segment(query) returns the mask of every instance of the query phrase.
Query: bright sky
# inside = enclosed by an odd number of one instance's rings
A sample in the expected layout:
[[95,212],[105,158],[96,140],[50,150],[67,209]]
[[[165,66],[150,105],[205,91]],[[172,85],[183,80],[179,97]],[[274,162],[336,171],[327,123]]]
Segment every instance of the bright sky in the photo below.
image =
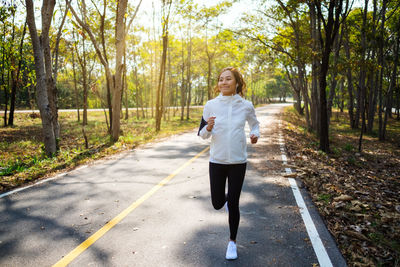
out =
[[[218,19],[218,21],[223,23],[223,26],[228,27],[232,25],[237,25],[236,23],[244,13],[249,11],[253,11],[257,8],[255,3],[259,1],[251,0],[240,0],[235,3],[232,6],[226,14],[221,15]],[[152,3],[154,2],[156,7],[160,5],[161,0],[154,0],[150,1],[143,0],[139,12],[139,20],[144,21],[148,23],[151,21]],[[204,6],[209,7],[217,4],[218,3],[222,2],[222,0],[194,0],[200,7]],[[136,0],[131,2],[132,6],[137,4],[140,0]]]
[[[236,25],[235,21],[238,21],[243,14],[247,12],[253,12],[259,7],[257,6],[258,0],[240,0],[235,2],[228,12],[228,13],[220,16],[219,21],[223,23],[225,27],[232,25]],[[161,0],[142,0],[141,6],[139,10],[139,16],[140,20],[147,24],[151,21],[152,3],[154,2],[156,7],[161,5]],[[25,5],[24,1],[13,0],[18,6],[18,24],[22,24],[25,19]],[[37,19],[37,26],[39,29],[41,25],[40,20],[40,11],[42,0],[34,0],[35,9],[35,15]],[[223,0],[194,0],[199,6],[204,5],[208,7],[216,4],[221,2]],[[363,6],[363,0],[354,0],[354,4],[353,7],[359,7]],[[132,6],[136,6],[139,2],[139,0],[131,0],[129,1]],[[274,0],[270,0],[265,2],[269,5],[276,3]],[[60,2],[57,1],[57,7],[59,6]],[[147,17],[144,13],[148,13]],[[65,3],[62,1],[62,6]],[[373,8],[369,8],[370,10]]]

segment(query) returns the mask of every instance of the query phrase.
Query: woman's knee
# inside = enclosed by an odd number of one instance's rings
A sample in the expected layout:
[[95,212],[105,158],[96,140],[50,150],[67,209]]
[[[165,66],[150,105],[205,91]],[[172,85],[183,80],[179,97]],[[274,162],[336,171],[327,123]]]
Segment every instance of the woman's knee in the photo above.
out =
[[218,210],[222,208],[224,206],[225,202],[225,200],[221,201],[222,200],[218,200],[212,199],[212,204],[214,208],[214,209]]
[[229,201],[228,199],[228,209],[232,211],[237,211],[235,210],[239,211],[239,201]]

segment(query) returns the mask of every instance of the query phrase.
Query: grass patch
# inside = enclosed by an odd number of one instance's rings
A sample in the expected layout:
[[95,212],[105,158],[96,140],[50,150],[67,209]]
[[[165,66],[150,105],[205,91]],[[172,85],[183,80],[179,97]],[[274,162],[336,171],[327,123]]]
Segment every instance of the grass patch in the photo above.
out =
[[344,149],[345,151],[350,152],[354,151],[355,148],[354,147],[352,144],[347,143],[346,145],[345,143]]
[[318,196],[318,200],[321,201],[322,201],[326,204],[329,204],[331,201],[332,196],[329,194],[321,194]]

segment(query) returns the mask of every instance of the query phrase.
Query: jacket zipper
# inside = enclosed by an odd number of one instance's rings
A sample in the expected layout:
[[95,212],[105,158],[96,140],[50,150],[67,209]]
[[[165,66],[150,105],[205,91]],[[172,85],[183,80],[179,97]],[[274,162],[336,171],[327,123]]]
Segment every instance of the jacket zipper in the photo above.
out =
[[231,138],[232,132],[231,134],[232,122],[232,98],[234,97],[230,97],[228,112],[228,162],[231,162]]

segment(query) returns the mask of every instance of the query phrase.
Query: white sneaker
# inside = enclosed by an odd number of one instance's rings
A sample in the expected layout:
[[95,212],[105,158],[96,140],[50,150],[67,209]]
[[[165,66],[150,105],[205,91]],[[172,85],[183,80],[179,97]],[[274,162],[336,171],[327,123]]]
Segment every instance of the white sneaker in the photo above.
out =
[[229,241],[226,253],[226,259],[229,260],[233,260],[237,259],[237,247],[235,242],[233,241]]

